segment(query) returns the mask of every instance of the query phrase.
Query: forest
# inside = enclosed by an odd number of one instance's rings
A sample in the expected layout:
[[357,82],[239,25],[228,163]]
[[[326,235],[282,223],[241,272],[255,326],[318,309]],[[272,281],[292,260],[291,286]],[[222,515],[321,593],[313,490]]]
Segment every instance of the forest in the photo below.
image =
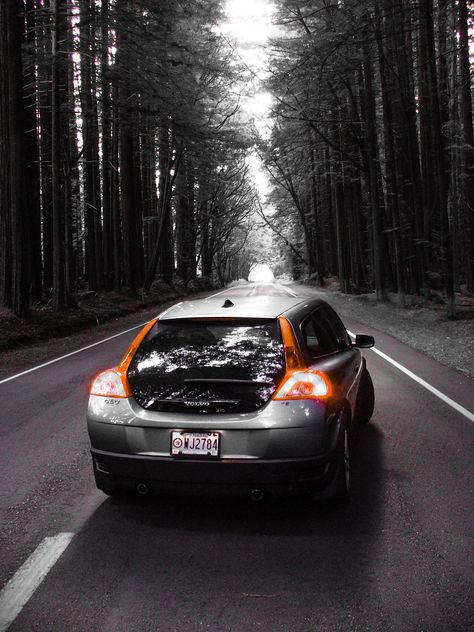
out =
[[[240,103],[254,76],[219,28],[225,14],[225,3],[215,0],[1,0],[0,13],[0,303],[22,319],[45,303],[55,311],[70,307],[82,291],[146,294],[159,282],[221,286],[248,274],[251,264],[265,258],[295,279],[310,279],[323,287],[329,277],[337,277],[344,293],[375,292],[378,302],[393,294],[401,307],[409,294],[431,300],[434,291],[445,302],[447,318],[456,317],[456,295],[474,292],[474,150],[472,100],[472,41],[473,7],[465,0],[277,0],[273,20],[277,30],[269,43],[264,88],[272,94],[271,133],[263,139]],[[265,198],[256,186],[248,156],[256,153],[271,184]],[[270,246],[260,235],[267,231],[274,237]]]

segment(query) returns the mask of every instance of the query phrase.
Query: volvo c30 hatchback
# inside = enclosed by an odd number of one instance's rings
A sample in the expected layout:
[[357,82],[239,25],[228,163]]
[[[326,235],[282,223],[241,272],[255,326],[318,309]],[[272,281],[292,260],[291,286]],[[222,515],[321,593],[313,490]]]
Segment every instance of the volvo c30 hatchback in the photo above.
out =
[[375,402],[372,381],[359,348],[374,345],[372,336],[358,335],[353,344],[335,310],[321,300],[273,296],[223,298],[219,296],[177,304],[144,326],[118,366],[99,374],[92,384],[87,417],[96,486],[111,496],[132,489],[143,495],[152,492],[239,493],[258,499],[267,494],[310,493],[314,498],[329,498],[342,505],[349,501],[352,439],[359,425],[370,420]]

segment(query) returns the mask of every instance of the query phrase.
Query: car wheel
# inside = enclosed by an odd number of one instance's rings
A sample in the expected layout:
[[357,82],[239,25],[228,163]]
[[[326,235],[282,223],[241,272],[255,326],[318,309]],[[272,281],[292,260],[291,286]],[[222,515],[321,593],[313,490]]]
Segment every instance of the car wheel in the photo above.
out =
[[351,487],[351,439],[349,426],[345,422],[343,431],[340,438],[335,461],[336,466],[336,470],[333,482],[332,494],[329,500],[330,504],[336,507],[345,507],[349,504]]
[[367,424],[370,420],[374,411],[375,401],[375,396],[373,382],[369,371],[364,367],[358,394],[357,405],[357,418],[360,424]]

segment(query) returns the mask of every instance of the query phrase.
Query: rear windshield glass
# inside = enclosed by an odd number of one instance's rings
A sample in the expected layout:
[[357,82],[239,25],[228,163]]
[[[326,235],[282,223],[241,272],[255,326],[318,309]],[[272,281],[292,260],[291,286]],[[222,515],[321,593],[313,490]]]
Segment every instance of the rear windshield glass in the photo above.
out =
[[189,407],[196,412],[228,412],[232,410],[248,410],[257,408],[270,398],[282,376],[285,364],[283,348],[279,326],[277,320],[265,321],[176,321],[160,321],[152,329],[136,353],[130,365],[128,375],[135,397],[140,405],[146,408],[158,410],[176,410]]

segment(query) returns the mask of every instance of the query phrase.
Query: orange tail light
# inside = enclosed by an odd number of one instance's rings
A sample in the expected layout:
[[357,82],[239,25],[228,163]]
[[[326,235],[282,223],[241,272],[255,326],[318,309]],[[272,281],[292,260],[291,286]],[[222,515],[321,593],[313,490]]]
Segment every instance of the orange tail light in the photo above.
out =
[[329,397],[330,393],[330,386],[326,376],[319,372],[309,369],[299,371],[293,371],[286,374],[283,381],[273,396],[274,400],[320,399]]
[[132,396],[132,392],[127,377],[128,368],[132,359],[141,343],[145,337],[159,319],[155,318],[145,325],[140,331],[131,344],[118,366],[104,371],[97,375],[93,382],[90,390],[90,394],[114,398],[127,398]]
[[273,396],[273,400],[283,400],[316,399],[327,398],[330,394],[330,384],[327,378],[323,373],[309,369],[306,366],[303,358],[293,329],[289,321],[284,317],[280,317],[279,320],[285,352],[286,369],[286,374],[281,384]]

